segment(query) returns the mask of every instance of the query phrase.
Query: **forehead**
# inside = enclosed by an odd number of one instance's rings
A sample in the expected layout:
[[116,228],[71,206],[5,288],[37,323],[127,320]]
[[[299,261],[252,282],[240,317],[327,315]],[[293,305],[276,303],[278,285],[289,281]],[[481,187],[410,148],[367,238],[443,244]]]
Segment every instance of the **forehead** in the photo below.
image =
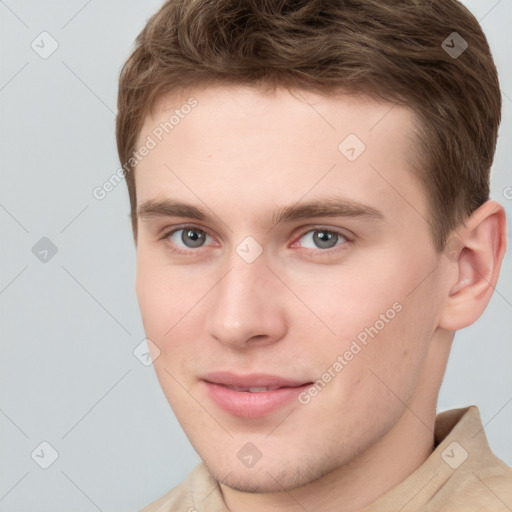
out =
[[[296,140],[315,136],[312,143],[318,138],[324,140],[327,136],[334,144],[344,132],[350,131],[355,134],[364,142],[391,130],[396,135],[405,135],[415,128],[415,116],[409,108],[384,101],[379,101],[366,95],[344,92],[328,95],[302,90],[289,91],[283,88],[270,92],[257,87],[234,85],[217,85],[199,89],[191,89],[162,97],[155,105],[151,113],[146,118],[138,138],[153,132],[156,138],[170,134],[174,136],[196,134],[198,138],[209,131],[209,138],[201,143],[206,150],[212,142],[219,149],[219,139],[229,136],[252,134],[251,129],[258,132],[258,142],[266,137],[269,150],[273,148],[273,141],[281,144],[292,138]],[[286,133],[281,133],[279,139],[275,140],[273,130],[286,127]]]
[[151,115],[146,118],[138,139],[137,148],[146,144],[152,147],[138,164],[135,173],[138,203],[170,196],[198,204],[201,198],[208,198],[208,203],[222,208],[230,204],[235,208],[262,209],[267,204],[298,202],[302,198],[313,199],[315,194],[337,193],[398,214],[411,200],[426,213],[426,199],[416,176],[412,173],[415,119],[411,111],[406,108],[360,95],[342,93],[330,96],[303,91],[290,92],[284,89],[268,92],[242,86],[214,86],[162,98]]

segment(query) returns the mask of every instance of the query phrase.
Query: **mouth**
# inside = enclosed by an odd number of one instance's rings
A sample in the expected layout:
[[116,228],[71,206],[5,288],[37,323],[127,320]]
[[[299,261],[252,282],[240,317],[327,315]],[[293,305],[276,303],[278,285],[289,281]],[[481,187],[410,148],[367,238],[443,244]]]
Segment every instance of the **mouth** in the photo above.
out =
[[208,374],[202,379],[202,383],[209,398],[217,407],[233,416],[247,418],[256,418],[266,416],[279,409],[294,402],[298,404],[296,397],[313,383],[283,378],[279,376],[264,374],[237,375],[229,372],[217,372]]
[[[244,392],[259,393],[269,391],[274,391],[283,387],[244,387],[234,386],[224,385],[226,388],[231,389],[238,392]],[[221,385],[223,384],[219,384],[217,385]]]

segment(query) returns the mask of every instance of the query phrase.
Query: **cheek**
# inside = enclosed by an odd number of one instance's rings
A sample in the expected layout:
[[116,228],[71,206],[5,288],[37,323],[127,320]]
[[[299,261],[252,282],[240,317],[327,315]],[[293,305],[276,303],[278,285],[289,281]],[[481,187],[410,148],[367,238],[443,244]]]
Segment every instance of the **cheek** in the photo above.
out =
[[[369,266],[341,268],[339,272],[322,273],[318,272],[305,281],[301,279],[300,287],[296,287],[297,294],[324,325],[323,326],[310,315],[304,318],[303,324],[308,323],[323,335],[324,342],[337,353],[348,350],[351,343],[356,340],[363,346],[372,339],[381,337],[399,321],[404,309],[404,296],[402,284],[388,271],[380,272],[372,272]],[[301,327],[310,330],[307,325]]]
[[197,342],[204,339],[204,334],[201,330],[204,322],[201,300],[212,286],[207,279],[190,279],[190,272],[178,272],[173,268],[164,264],[156,264],[154,256],[141,254],[138,258],[136,282],[136,291],[146,336],[155,346],[159,357],[154,358],[153,365],[162,388],[171,406],[181,409],[182,403],[189,407],[190,396],[184,390],[190,391],[194,383],[194,365],[198,358]]
[[[409,323],[411,319],[405,305],[402,310],[382,329],[378,332],[367,327],[363,337],[348,335],[328,357],[322,371],[330,371],[336,375],[318,395],[315,412],[317,417],[332,417],[332,411],[336,411],[338,420],[333,420],[337,429],[344,432],[348,439],[357,431],[360,435],[379,436],[386,431],[405,409],[406,404],[410,404],[420,381],[421,371],[428,345],[425,333],[417,332],[413,333]],[[337,362],[341,366],[333,367],[333,362]]]
[[136,289],[136,293],[143,322],[145,328],[146,336],[159,345],[158,340],[161,336],[163,325],[167,322],[168,314],[172,314],[172,309],[168,307],[169,298],[166,289],[165,283],[158,278],[155,268],[145,262],[146,258],[139,253],[137,259]]
[[[158,369],[168,354],[170,347],[164,341],[175,334],[179,326],[179,320],[185,313],[179,305],[183,302],[177,298],[176,290],[164,279],[151,268],[144,268],[138,264],[136,283],[136,292],[146,337],[157,347],[158,357],[154,362],[154,366],[159,378],[163,377],[165,380],[165,375],[160,375]],[[161,381],[163,386],[165,382]]]
[[[384,320],[374,321],[373,325],[368,325],[354,338],[361,349],[347,368],[348,381],[352,386],[351,390],[353,398],[370,412],[380,411],[384,415],[388,409],[398,411],[402,409],[404,403],[410,403],[415,392],[424,377],[423,373],[435,325],[434,318],[428,310],[428,298],[419,294],[414,296],[406,294],[394,303],[396,311],[392,313],[389,309],[374,311],[384,313]],[[388,323],[384,322],[387,316]],[[364,343],[359,342],[362,338]]]
[[181,320],[189,316],[194,304],[200,299],[202,286],[198,286],[196,280],[180,278],[179,274],[173,271],[172,267],[160,263],[149,252],[141,251],[137,257],[136,292],[142,318],[147,336],[160,346],[165,337],[172,336],[173,331],[179,331]]
[[[312,309],[336,334],[332,334],[322,327],[322,345],[304,346],[318,371],[345,376],[336,380],[343,383],[344,388],[366,393],[388,394],[385,388],[387,383],[392,389],[410,388],[417,378],[434,330],[435,320],[431,304],[435,290],[429,288],[429,282],[422,283],[422,289],[413,290],[426,277],[423,269],[430,266],[418,260],[414,267],[390,253],[379,258],[382,263],[366,262],[341,272],[333,282],[332,276],[317,275],[308,283],[303,283],[298,293],[303,293]],[[315,294],[305,294],[314,282]],[[311,332],[311,326],[302,325]],[[379,383],[378,376],[384,381]]]

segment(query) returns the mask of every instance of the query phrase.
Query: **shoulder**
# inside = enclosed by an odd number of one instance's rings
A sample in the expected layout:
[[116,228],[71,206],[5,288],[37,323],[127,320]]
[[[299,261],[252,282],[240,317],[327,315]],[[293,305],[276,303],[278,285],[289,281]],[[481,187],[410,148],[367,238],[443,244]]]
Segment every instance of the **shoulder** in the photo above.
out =
[[496,457],[493,461],[475,459],[467,470],[457,475],[448,482],[443,490],[443,507],[439,507],[439,510],[472,512],[479,512],[483,510],[496,512],[501,511],[506,512],[512,510],[512,469]]
[[444,505],[438,510],[491,511],[512,510],[512,469],[491,451],[477,407],[471,405],[468,409],[448,411],[439,415],[438,425],[451,417],[460,418],[457,424],[438,447],[439,463],[449,474],[441,492],[437,493]]
[[459,493],[464,494],[468,500],[472,499],[475,504],[485,505],[485,510],[512,510],[512,469],[490,451],[482,454],[468,454],[468,467],[459,479],[454,479],[454,483],[457,483],[457,489]]

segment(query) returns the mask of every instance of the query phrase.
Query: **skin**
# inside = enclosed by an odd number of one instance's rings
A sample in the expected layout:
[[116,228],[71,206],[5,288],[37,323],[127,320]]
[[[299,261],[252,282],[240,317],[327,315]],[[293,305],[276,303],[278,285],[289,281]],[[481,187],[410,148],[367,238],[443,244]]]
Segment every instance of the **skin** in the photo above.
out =
[[[150,215],[138,218],[136,290],[147,337],[154,343],[154,366],[165,394],[188,438],[217,481],[230,511],[287,510],[356,511],[371,503],[416,470],[432,452],[436,402],[455,330],[472,324],[486,307],[497,279],[505,248],[505,218],[503,208],[492,200],[483,205],[453,234],[449,254],[434,250],[428,218],[427,198],[413,170],[414,116],[409,110],[355,95],[323,96],[303,91],[296,95],[280,88],[275,94],[240,86],[212,86],[181,97],[166,96],[146,120],[139,136],[139,144],[192,95],[199,103],[138,165],[135,172],[138,205],[172,198],[208,210],[214,220],[200,221],[184,217]],[[221,410],[206,394],[201,379],[207,372],[223,370],[243,374],[261,372],[307,382],[317,381],[366,327],[372,326],[397,302],[403,307],[333,379],[305,405],[294,400],[263,418],[241,418]],[[381,211],[382,218],[320,216],[273,224],[269,213],[278,208],[318,200],[327,196],[358,201]],[[337,148],[348,134],[356,134],[367,148],[355,161],[349,161]],[[247,263],[235,250],[248,235],[254,238],[264,251],[253,263]],[[236,454],[249,441],[261,451],[261,460],[248,469]],[[178,228],[198,229],[208,235],[199,248],[181,234],[165,235]],[[316,245],[314,235],[324,230],[341,232],[331,249]]]

